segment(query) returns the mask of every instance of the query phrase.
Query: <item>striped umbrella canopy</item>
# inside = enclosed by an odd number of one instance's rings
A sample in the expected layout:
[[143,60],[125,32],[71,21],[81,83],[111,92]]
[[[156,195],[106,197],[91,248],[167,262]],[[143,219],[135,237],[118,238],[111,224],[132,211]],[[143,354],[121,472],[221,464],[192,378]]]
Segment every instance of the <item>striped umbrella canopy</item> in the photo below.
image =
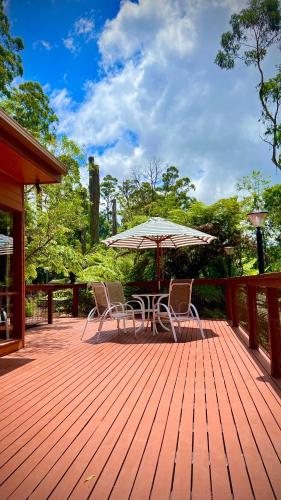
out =
[[199,245],[205,245],[210,243],[215,237],[200,231],[181,225],[172,222],[159,217],[153,217],[146,222],[138,225],[130,229],[110,237],[103,241],[108,246],[113,247],[137,249],[146,249],[157,248],[157,275],[158,285],[160,282],[160,254],[161,248],[178,248],[186,246]]
[[0,234],[0,255],[5,255],[14,253],[13,252],[13,238],[5,235],[4,234]]

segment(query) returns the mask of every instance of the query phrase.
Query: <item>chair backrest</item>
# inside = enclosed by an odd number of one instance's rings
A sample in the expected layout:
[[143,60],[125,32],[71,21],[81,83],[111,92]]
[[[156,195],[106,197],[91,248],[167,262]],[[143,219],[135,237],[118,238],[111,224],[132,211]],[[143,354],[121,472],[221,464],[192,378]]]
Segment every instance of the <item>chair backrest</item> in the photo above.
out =
[[125,304],[125,299],[123,286],[121,282],[117,281],[113,282],[107,282],[105,283],[108,293],[109,300],[110,304],[114,304],[118,303]]
[[97,310],[99,316],[102,315],[105,310],[110,307],[110,304],[108,296],[106,287],[105,287],[104,283],[100,282],[95,282],[91,284]]
[[193,279],[188,280],[171,280],[170,284],[169,293],[168,305],[172,308],[175,313],[187,313],[189,309],[189,306],[191,302]]

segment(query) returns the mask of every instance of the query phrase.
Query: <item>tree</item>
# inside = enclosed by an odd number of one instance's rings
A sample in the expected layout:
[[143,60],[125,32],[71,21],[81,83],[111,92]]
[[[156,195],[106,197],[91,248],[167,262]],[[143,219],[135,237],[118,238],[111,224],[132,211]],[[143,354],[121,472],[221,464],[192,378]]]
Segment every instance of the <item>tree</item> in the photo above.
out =
[[117,201],[115,197],[112,201],[112,235],[113,235],[117,234]]
[[280,133],[279,115],[280,105],[280,66],[277,70],[276,76],[270,80],[266,81],[263,67],[263,63],[270,47],[280,49],[281,31],[281,13],[279,0],[249,0],[247,8],[243,9],[237,14],[233,14],[230,19],[231,30],[222,34],[221,41],[222,50],[218,51],[215,61],[222,69],[231,69],[234,67],[236,60],[241,60],[248,66],[254,65],[258,69],[259,80],[257,88],[262,109],[262,114],[261,118],[266,126],[265,137],[266,142],[270,144],[272,152],[272,161],[277,168],[281,169],[281,164],[278,150],[281,144]]
[[21,125],[27,130],[38,140],[45,145],[48,145],[55,142],[55,126],[58,122],[58,118],[50,106],[49,98],[44,92],[40,84],[39,83],[30,81],[21,84],[11,90],[8,97],[0,101],[0,107],[4,110]]
[[144,169],[144,177],[147,182],[149,182],[152,189],[155,190],[161,180],[161,174],[163,169],[162,166],[162,160],[154,157],[150,160],[148,164]]
[[281,155],[278,156],[278,151],[281,145],[281,126],[278,122],[278,118],[281,102],[281,65],[279,67],[277,75],[264,83],[261,88],[261,95],[264,104],[262,112],[262,121],[266,128],[264,140],[272,147],[272,162],[279,168],[281,168]]
[[112,214],[112,202],[116,195],[117,184],[118,182],[117,178],[114,177],[109,174],[108,173],[103,179],[101,183],[100,188],[101,195],[105,203],[105,212],[107,221],[110,222]]
[[260,171],[253,170],[251,174],[247,176],[241,177],[236,184],[236,189],[239,194],[243,193],[247,195],[243,199],[243,204],[245,211],[249,212],[253,210],[260,210],[264,208],[264,192],[266,188],[270,186],[270,178],[265,178]]
[[264,201],[265,205],[265,208],[269,211],[270,215],[270,219],[275,227],[281,235],[281,209],[280,211],[281,203],[281,184],[277,184],[266,188],[263,194]]
[[99,217],[100,195],[100,189],[99,166],[95,164],[94,157],[90,156],[89,159],[89,189],[90,219],[90,235],[91,245],[95,244],[99,242]]
[[0,95],[9,95],[10,87],[14,78],[20,76],[22,76],[23,72],[22,62],[20,54],[24,47],[22,39],[18,37],[12,37],[10,33],[10,27],[8,18],[4,12],[4,1],[0,0]]
[[195,186],[188,177],[184,177],[180,178],[178,168],[174,166],[169,166],[163,174],[162,177],[162,186],[161,190],[165,196],[165,203],[171,203],[175,205],[175,207],[182,208],[188,208],[190,204],[193,199],[189,195],[190,190],[195,190]]
[[26,275],[28,279],[36,279],[38,268],[44,268],[53,273],[67,275],[71,272],[77,274],[82,266],[83,260],[81,235],[88,223],[88,215],[84,205],[83,188],[80,181],[79,165],[82,159],[81,152],[78,146],[64,136],[58,143],[54,151],[59,160],[66,165],[68,173],[62,179],[61,184],[47,185],[41,185],[41,203],[37,203],[33,187],[26,192]]

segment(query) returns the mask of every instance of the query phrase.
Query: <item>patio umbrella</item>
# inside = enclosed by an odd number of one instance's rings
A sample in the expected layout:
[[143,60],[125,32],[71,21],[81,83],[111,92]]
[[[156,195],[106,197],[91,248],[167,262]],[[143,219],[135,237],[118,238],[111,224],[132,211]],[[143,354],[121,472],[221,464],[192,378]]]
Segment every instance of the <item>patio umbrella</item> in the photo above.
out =
[[156,248],[157,264],[157,276],[158,286],[160,289],[160,256],[161,248],[178,248],[186,246],[199,245],[205,245],[210,243],[215,237],[200,231],[181,225],[172,222],[159,217],[153,217],[146,222],[138,225],[128,230],[110,237],[103,241],[108,246],[113,247],[137,249],[145,249]]

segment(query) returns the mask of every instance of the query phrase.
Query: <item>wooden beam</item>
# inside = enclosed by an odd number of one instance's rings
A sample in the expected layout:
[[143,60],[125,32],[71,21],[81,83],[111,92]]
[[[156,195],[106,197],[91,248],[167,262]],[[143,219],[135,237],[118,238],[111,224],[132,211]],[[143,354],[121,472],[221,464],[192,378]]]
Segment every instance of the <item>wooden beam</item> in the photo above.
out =
[[52,288],[48,288],[47,294],[48,298],[48,303],[47,301],[48,307],[48,324],[52,324],[53,322],[53,290]]
[[79,286],[73,286],[73,292],[72,309],[72,316],[74,317],[78,317],[78,313],[79,299]]
[[226,305],[227,319],[232,322],[233,321],[232,306],[232,290],[230,282],[227,282],[225,287],[226,301]]
[[275,377],[281,377],[281,331],[280,318],[278,298],[278,293],[276,289],[270,288],[268,287],[266,290],[267,303],[268,313],[268,332],[270,344],[271,371],[271,375]]
[[257,288],[254,286],[246,285],[247,297],[247,302],[248,322],[249,344],[249,348],[254,349],[259,349],[258,332],[258,322],[257,309],[256,294]]
[[239,327],[239,312],[237,300],[238,290],[237,286],[232,286],[232,291],[231,295],[232,299],[232,326],[235,327]]
[[24,238],[24,212],[14,212],[13,217],[13,250],[12,269],[13,291],[18,293],[12,297],[12,314],[13,332],[12,334],[13,338],[24,340],[25,324],[25,261]]

